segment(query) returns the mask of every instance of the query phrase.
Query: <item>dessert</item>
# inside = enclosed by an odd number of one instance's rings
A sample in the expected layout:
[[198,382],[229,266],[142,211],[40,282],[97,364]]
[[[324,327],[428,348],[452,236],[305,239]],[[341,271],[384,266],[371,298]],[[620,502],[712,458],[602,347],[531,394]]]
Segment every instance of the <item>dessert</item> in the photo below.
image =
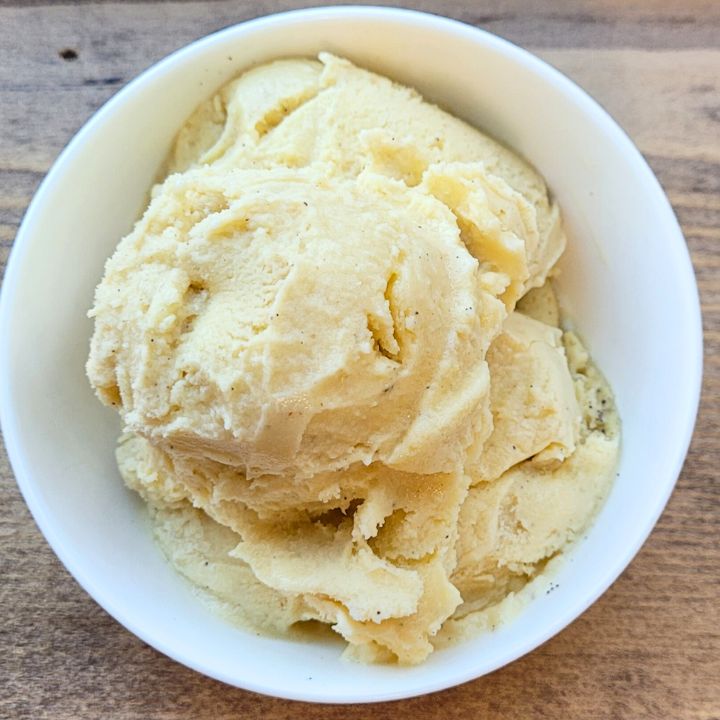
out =
[[540,176],[519,157],[473,128],[423,100],[417,93],[327,53],[317,60],[281,59],[246,72],[199,107],[178,133],[164,180],[154,187],[148,209],[108,262],[91,313],[96,323],[86,372],[101,401],[118,409],[125,427],[117,452],[121,476],[148,501],[159,543],[174,566],[226,611],[255,628],[281,633],[310,620],[330,625],[348,641],[348,655],[364,661],[418,663],[441,644],[522,591],[589,523],[611,484],[619,446],[619,426],[610,390],[575,335],[559,329],[560,318],[550,278],[565,245],[559,211]]

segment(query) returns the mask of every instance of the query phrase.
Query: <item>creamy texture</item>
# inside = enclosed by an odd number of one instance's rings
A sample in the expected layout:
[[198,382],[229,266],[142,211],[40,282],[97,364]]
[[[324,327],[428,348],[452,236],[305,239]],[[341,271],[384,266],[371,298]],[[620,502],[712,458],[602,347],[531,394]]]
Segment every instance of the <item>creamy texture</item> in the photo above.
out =
[[[198,108],[177,136],[166,179],[154,188],[148,209],[108,262],[91,313],[96,323],[86,370],[99,398],[119,411],[126,429],[117,451],[124,481],[149,501],[160,545],[177,568],[242,622],[277,633],[310,619],[329,624],[349,642],[348,655],[367,661],[421,662],[438,645],[525,585],[588,524],[609,486],[617,456],[619,432],[609,390],[575,337],[561,332],[555,296],[547,278],[565,245],[559,214],[538,174],[509,150],[427,102],[414,92],[325,53],[315,60],[280,60],[247,72]],[[604,400],[602,419],[593,410]]]

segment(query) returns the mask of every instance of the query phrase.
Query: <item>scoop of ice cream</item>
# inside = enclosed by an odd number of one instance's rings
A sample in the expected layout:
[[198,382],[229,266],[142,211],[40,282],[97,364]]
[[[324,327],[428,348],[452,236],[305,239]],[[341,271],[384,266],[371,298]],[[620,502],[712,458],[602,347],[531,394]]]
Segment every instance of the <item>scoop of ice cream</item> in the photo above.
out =
[[480,459],[469,468],[475,482],[493,480],[518,463],[529,458],[536,464],[556,465],[574,453],[580,422],[580,411],[559,330],[515,311],[507,318],[502,331],[490,348],[487,356],[492,379],[491,408],[493,419],[493,431],[486,443]]
[[[367,657],[382,658],[384,653],[404,663],[419,663],[432,649],[431,638],[462,601],[448,577],[454,567],[457,523],[469,480],[462,472],[422,475],[392,470],[381,464],[355,466],[305,479],[265,476],[251,481],[236,469],[212,461],[169,455],[137,435],[126,436],[118,449],[118,463],[125,482],[159,509],[161,543],[183,572],[204,585],[225,602],[229,602],[227,586],[250,573],[254,579],[234,601],[242,613],[264,626],[280,631],[294,622],[311,619],[329,623]],[[218,563],[223,558],[216,577],[208,574],[206,562]],[[191,503],[204,511],[200,516],[189,508]],[[228,531],[211,530],[214,524]]]
[[554,463],[539,463],[531,459],[513,466],[493,482],[478,482],[471,488],[463,505],[459,520],[456,567],[452,575],[452,582],[460,591],[464,601],[447,631],[461,637],[465,633],[456,621],[467,618],[468,628],[479,624],[470,615],[500,602],[511,593],[519,591],[530,579],[538,576],[545,564],[585,531],[604,499],[613,480],[620,442],[618,418],[607,382],[592,363],[584,347],[573,333],[564,333],[563,343],[567,356],[565,373],[572,382],[576,396],[579,422],[575,422],[576,449],[566,460]]
[[[482,253],[489,243],[498,244],[497,235],[508,230],[497,226],[500,213],[478,213],[474,196],[488,194],[493,210],[510,210],[525,226],[534,225],[519,241],[527,243],[526,256],[522,262],[520,277],[505,278],[513,287],[507,299],[510,306],[526,289],[542,285],[547,274],[566,246],[557,207],[550,199],[543,178],[519,156],[461,120],[423,99],[417,92],[327,53],[321,53],[319,61],[293,59],[275,61],[247,72],[197,109],[179,134],[170,171],[182,171],[189,167],[209,165],[219,168],[262,167],[304,167],[322,161],[340,175],[355,176],[367,170],[394,178],[413,188],[423,182],[424,173],[434,165],[447,163],[471,166],[468,173],[456,168],[454,181],[440,193],[458,198],[450,206],[460,208],[460,218],[473,240],[468,247],[483,262],[488,260]],[[490,231],[487,243],[474,230],[478,217],[480,232]],[[517,252],[516,242],[502,254],[505,259]],[[507,186],[515,191],[513,198],[507,198]]]
[[180,133],[173,157],[173,169],[191,168],[159,185],[147,213],[110,259],[92,311],[97,321],[87,371],[102,400],[119,408],[128,427],[169,449],[240,465],[249,473],[314,473],[359,461],[379,461],[412,472],[443,472],[458,464],[469,445],[476,456],[491,428],[486,424],[488,377],[482,358],[504,315],[494,296],[510,310],[527,287],[541,283],[565,244],[556,214],[538,174],[506,149],[402,87],[327,54],[322,61],[282,60],[247,72],[198,109]]

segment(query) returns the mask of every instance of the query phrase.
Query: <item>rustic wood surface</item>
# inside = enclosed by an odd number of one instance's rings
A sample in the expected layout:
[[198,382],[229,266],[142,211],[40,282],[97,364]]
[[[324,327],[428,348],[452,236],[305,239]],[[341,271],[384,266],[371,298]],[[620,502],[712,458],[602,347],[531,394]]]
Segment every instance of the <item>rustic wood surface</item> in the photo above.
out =
[[[607,593],[575,623],[537,651],[490,676],[438,694],[397,703],[352,707],[312,706],[271,699],[224,686],[176,664],[135,638],[98,607],[63,569],[36,528],[17,489],[5,453],[0,449],[0,718],[324,718],[459,717],[496,718],[720,718],[720,585],[718,452],[720,447],[720,4],[715,0],[586,0],[574,3],[548,0],[424,0],[413,7],[452,16],[495,32],[541,55],[585,87],[616,117],[643,151],[662,182],[679,217],[693,257],[703,303],[706,351],[704,391],[696,433],[680,482],[660,522],[636,560]],[[202,2],[0,2],[0,266],[4,265],[26,207],[40,180],[69,138],[103,102],[146,66],[198,36],[250,17],[310,3],[282,0]]]

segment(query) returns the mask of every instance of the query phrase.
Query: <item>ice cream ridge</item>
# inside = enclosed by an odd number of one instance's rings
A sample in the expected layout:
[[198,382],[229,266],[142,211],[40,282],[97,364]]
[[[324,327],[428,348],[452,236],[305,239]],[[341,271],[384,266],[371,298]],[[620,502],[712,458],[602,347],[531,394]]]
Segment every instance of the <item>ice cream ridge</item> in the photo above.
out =
[[107,263],[91,312],[95,325],[86,372],[100,400],[118,410],[125,428],[116,453],[121,476],[148,502],[158,543],[172,563],[220,612],[267,633],[291,633],[312,621],[329,626],[347,641],[346,657],[368,662],[420,663],[437,647],[500,623],[568,544],[586,530],[612,483],[619,448],[619,424],[610,389],[574,333],[563,331],[550,275],[566,244],[559,213],[540,175],[511,151],[407,89],[328,53],[316,59],[283,59],[249,70],[195,110],[176,138],[165,179],[154,187],[148,208]]

